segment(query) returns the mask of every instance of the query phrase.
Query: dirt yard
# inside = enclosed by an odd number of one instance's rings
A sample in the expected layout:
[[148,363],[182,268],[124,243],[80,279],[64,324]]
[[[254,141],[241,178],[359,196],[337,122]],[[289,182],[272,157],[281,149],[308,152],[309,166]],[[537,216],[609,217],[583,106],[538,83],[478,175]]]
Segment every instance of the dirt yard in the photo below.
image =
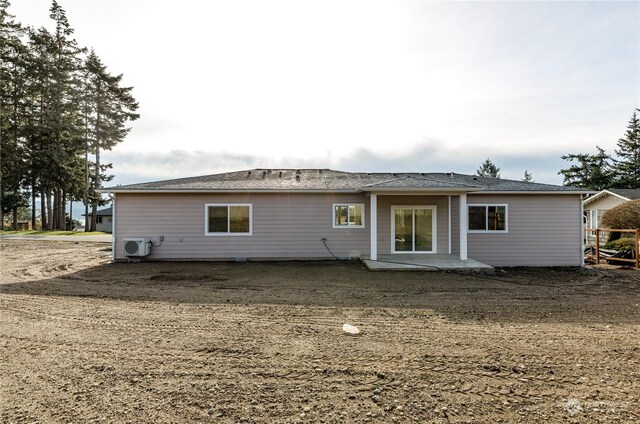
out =
[[[6,240],[0,241],[1,266],[0,321],[0,422],[108,422],[455,422],[459,423],[640,422],[640,271],[591,271],[571,269],[507,269],[489,276],[445,274],[439,272],[371,273],[357,262],[267,263],[160,263],[112,264],[105,244]],[[347,322],[362,330],[359,336],[345,335],[341,328]]]

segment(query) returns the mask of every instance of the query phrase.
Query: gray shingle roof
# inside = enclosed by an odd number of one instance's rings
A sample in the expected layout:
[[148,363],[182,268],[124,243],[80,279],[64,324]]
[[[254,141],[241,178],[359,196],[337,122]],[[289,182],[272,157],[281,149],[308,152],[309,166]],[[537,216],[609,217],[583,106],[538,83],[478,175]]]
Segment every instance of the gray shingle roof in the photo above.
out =
[[275,190],[290,191],[353,191],[351,192],[382,190],[440,190],[463,191],[518,191],[525,192],[544,191],[548,192],[577,191],[586,191],[578,188],[494,178],[479,177],[471,175],[448,173],[362,173],[338,171],[327,169],[253,169],[242,171],[126,185],[106,188],[104,192],[171,191],[196,192],[201,191],[269,191]]
[[[103,209],[97,211],[97,216],[111,216],[113,215],[112,211],[112,207],[107,208]],[[89,212],[89,215],[91,215],[91,212]],[[82,214],[82,216],[85,216],[85,214]]]
[[640,199],[640,189],[609,189],[608,191],[612,192],[619,195],[631,200],[638,199]]

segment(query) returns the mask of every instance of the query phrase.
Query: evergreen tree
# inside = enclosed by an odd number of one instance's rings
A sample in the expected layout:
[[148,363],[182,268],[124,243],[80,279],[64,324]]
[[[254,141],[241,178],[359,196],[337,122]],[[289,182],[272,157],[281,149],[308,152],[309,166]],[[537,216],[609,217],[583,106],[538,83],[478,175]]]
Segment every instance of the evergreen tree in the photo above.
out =
[[496,167],[488,157],[481,165],[477,171],[477,175],[480,176],[485,177],[500,178],[500,168]]
[[523,182],[534,182],[532,175],[528,170],[525,170],[524,173],[524,175],[522,179]]
[[53,158],[51,169],[54,173],[50,176],[53,193],[53,206],[52,227],[58,229],[64,229],[66,225],[66,203],[70,188],[74,188],[83,180],[77,181],[83,175],[76,170],[82,169],[82,163],[80,155],[84,152],[83,137],[83,129],[79,107],[81,96],[80,73],[82,65],[81,55],[84,51],[72,37],[74,30],[70,27],[65,12],[58,3],[54,0],[50,9],[50,16],[55,24],[51,54],[53,66],[51,93],[51,107],[49,116],[52,134],[51,154]]
[[88,145],[95,157],[95,161],[92,165],[91,185],[89,201],[92,205],[91,220],[90,225],[86,226],[88,231],[95,231],[98,206],[104,204],[98,191],[104,182],[113,178],[103,174],[112,164],[105,165],[101,163],[101,151],[110,150],[118,143],[124,140],[131,128],[127,126],[128,122],[138,119],[139,115],[135,113],[139,105],[131,94],[132,87],[122,87],[122,74],[114,76],[110,74],[105,66],[95,52],[91,51],[85,62],[85,95],[84,99],[85,131]]
[[614,183],[617,188],[640,188],[640,120],[637,113],[640,109],[635,110],[630,120],[624,137],[619,139],[617,143],[618,149],[615,150],[618,159],[614,160],[615,179]]
[[610,156],[600,147],[596,146],[598,153],[593,155],[589,154],[570,154],[562,156],[562,159],[571,162],[576,162],[568,168],[560,170],[558,174],[562,175],[564,179],[563,184],[567,186],[572,186],[596,190],[602,190],[610,187],[612,182],[612,173],[610,163]]
[[24,141],[25,111],[26,107],[25,98],[26,61],[28,53],[27,49],[22,40],[25,30],[8,11],[9,4],[8,0],[0,0],[0,173],[0,184],[1,188],[0,205],[0,226],[4,224],[4,214],[11,212],[13,216],[12,223],[13,228],[17,228],[18,209],[27,205],[28,193],[23,190],[23,186],[27,169],[24,159]]
[[[36,197],[40,197],[41,218],[44,229],[63,229],[67,226],[66,202],[83,199],[93,205],[95,227],[95,208],[103,203],[96,191],[103,181],[108,181],[114,177],[107,174],[112,165],[101,163],[100,153],[122,141],[129,131],[127,122],[139,118],[135,112],[138,106],[131,93],[132,87],[121,87],[122,75],[113,76],[106,71],[106,67],[93,52],[88,56],[75,40],[65,12],[56,1],[52,1],[50,16],[54,24],[54,30],[23,28],[8,11],[9,0],[0,0],[0,184],[2,188],[0,201],[2,213],[13,212],[14,220],[31,193],[32,220],[35,225]],[[95,155],[94,161],[89,154]]]

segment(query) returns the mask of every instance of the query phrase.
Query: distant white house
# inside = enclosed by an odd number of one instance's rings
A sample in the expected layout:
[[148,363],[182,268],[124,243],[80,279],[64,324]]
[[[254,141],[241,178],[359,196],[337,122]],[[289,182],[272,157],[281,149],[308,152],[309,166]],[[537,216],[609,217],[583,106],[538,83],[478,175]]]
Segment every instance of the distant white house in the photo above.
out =
[[584,200],[583,205],[586,229],[593,229],[600,228],[602,217],[605,212],[615,207],[628,201],[640,198],[640,189],[605,189],[591,196]]
[[[113,216],[112,207],[111,207],[100,210],[97,211],[96,224],[96,231],[100,231],[108,233],[112,233],[112,226]],[[91,213],[88,215],[82,214],[85,218],[85,225],[90,226],[91,217]]]

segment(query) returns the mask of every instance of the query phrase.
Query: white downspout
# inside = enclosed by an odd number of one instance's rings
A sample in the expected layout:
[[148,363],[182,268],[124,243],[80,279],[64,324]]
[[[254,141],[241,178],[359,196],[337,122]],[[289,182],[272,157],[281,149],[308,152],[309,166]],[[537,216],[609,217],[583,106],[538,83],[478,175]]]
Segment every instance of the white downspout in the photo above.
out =
[[459,216],[460,226],[460,260],[468,260],[467,251],[467,238],[468,222],[467,199],[467,193],[463,194],[460,194]]
[[377,195],[372,193],[370,199],[370,259],[375,261],[377,258]]

